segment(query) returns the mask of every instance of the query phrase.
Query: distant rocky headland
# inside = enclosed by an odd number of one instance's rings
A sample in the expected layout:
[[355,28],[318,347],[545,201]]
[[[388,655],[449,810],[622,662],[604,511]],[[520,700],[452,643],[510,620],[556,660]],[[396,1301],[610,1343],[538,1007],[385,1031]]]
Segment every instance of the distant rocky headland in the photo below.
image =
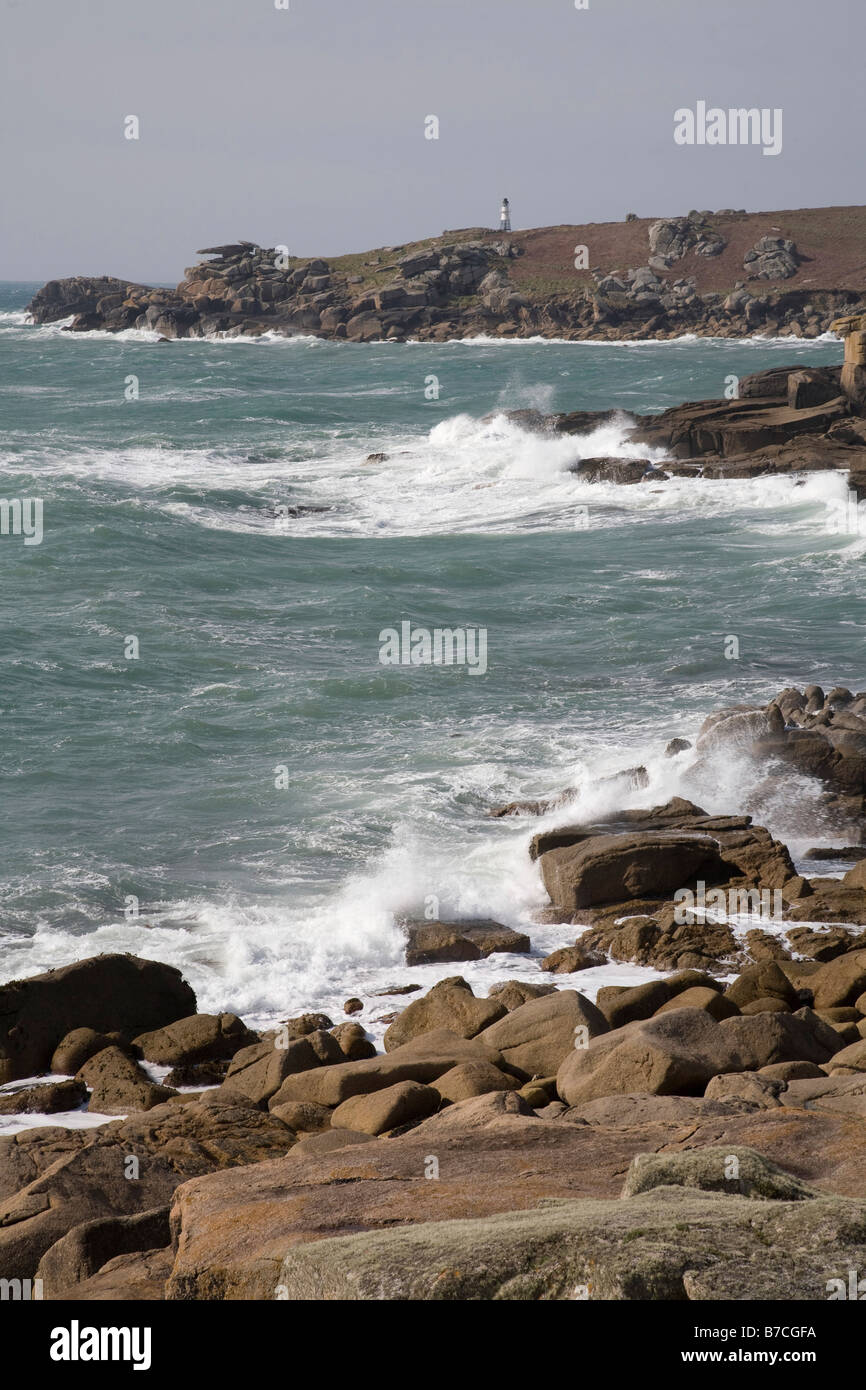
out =
[[730,338],[758,334],[813,338],[827,331],[835,318],[866,311],[863,252],[866,241],[866,207],[838,207],[762,213],[697,211],[665,219],[641,219],[630,214],[624,222],[540,228],[504,235],[483,228],[463,229],[424,241],[329,259],[305,259],[247,241],[201,249],[202,261],[188,268],[176,289],[147,286],[114,277],[74,277],[47,282],[28,307],[37,324],[70,319],[69,331],[147,329],[167,339],[218,335],[305,334],[354,342],[452,339],[477,335],[608,340],[677,337],[687,333]]

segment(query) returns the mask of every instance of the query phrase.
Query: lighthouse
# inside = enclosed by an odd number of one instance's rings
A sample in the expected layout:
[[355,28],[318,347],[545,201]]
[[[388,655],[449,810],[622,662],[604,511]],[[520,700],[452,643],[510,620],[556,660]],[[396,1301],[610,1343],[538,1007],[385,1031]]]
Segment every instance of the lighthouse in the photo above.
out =
[[500,232],[512,232],[509,199],[505,197],[502,201],[500,216]]

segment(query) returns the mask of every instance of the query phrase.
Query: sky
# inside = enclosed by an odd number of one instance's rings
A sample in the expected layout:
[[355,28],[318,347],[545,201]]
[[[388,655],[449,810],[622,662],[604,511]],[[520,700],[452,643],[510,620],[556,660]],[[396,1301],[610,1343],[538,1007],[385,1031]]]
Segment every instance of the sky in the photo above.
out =
[[[866,0],[591,0],[580,10],[573,0],[286,0],[183,0],[0,0],[0,279],[40,280],[73,274],[112,274],[146,282],[175,283],[202,247],[243,238],[301,255],[329,255],[406,242],[461,227],[497,225],[501,197],[510,197],[514,228],[621,220],[629,210],[643,217],[731,207],[754,211],[863,202],[863,64]],[[784,146],[774,158],[753,146],[676,144],[674,112],[701,102],[720,107],[782,108]],[[438,140],[424,138],[429,115],[439,119]],[[125,138],[128,116],[138,117],[138,140]]]

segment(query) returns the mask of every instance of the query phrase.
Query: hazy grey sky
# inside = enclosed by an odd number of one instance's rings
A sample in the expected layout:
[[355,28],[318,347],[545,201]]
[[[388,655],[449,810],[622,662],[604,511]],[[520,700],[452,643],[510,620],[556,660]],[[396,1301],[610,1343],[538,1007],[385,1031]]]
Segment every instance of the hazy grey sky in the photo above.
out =
[[[199,247],[243,237],[303,254],[331,254],[406,241],[461,226],[494,225],[503,193],[511,197],[515,227],[621,219],[630,209],[643,216],[734,206],[754,210],[863,202],[864,55],[866,0],[589,0],[589,10],[576,10],[574,0],[290,0],[287,12],[270,0],[0,0],[0,126],[3,144],[0,279],[31,279],[105,272],[146,280],[177,281]],[[782,107],[785,143],[778,158],[763,157],[760,148],[676,146],[673,112],[703,100],[715,106]],[[140,140],[124,139],[124,117],[140,119]],[[439,141],[424,139],[424,118],[440,119]]]

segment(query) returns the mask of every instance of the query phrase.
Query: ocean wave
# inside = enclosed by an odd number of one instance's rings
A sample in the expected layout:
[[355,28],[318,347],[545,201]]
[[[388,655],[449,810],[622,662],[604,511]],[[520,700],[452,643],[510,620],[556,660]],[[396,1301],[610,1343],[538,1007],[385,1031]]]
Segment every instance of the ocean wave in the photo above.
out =
[[743,517],[752,532],[770,538],[786,538],[797,532],[816,537],[816,553],[846,553],[852,561],[861,553],[860,536],[835,536],[831,526],[846,505],[847,481],[843,473],[781,474],[749,479],[699,479],[673,476],[628,487],[612,482],[589,482],[569,470],[583,458],[649,459],[664,469],[665,451],[631,442],[632,419],[624,412],[582,435],[551,435],[529,432],[502,410],[482,419],[464,412],[445,418],[423,434],[394,434],[368,441],[385,457],[369,462],[356,437],[327,437],[315,449],[263,448],[241,456],[234,447],[176,447],[146,444],[100,449],[25,448],[0,460],[0,465],[32,476],[135,491],[128,503],[160,509],[188,523],[215,530],[286,537],[395,536],[614,529],[657,522]]
[[669,338],[626,338],[620,339],[594,338],[576,339],[536,335],[525,337],[504,337],[482,334],[446,339],[447,344],[473,347],[498,347],[553,346],[625,349],[643,347],[667,348],[698,343],[717,343],[732,346],[783,346],[789,348],[811,343],[842,343],[842,339],[828,331],[809,340],[792,336],[750,335],[740,337],[706,335],[688,332]]

